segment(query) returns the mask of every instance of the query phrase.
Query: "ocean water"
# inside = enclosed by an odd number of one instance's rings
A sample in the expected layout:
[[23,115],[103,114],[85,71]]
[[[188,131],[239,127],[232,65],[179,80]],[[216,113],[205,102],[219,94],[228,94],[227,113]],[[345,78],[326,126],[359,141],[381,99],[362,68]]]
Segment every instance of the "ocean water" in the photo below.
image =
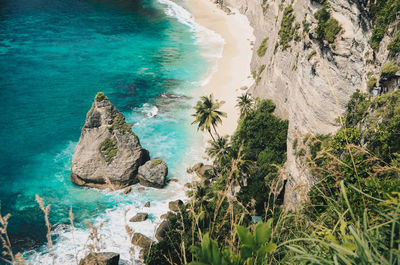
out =
[[[14,249],[23,252],[29,264],[51,264],[53,259],[46,245],[46,230],[42,213],[35,201],[35,194],[41,196],[47,204],[51,204],[50,218],[56,264],[73,264],[76,256],[83,257],[90,232],[87,222],[100,227],[102,250],[119,252],[125,264],[132,264],[139,251],[130,251],[130,239],[124,228],[127,223],[133,230],[152,236],[162,214],[168,210],[168,201],[184,196],[183,185],[191,179],[184,171],[195,161],[202,159],[201,135],[191,123],[192,107],[202,93],[200,87],[208,78],[214,69],[216,60],[222,53],[223,41],[218,35],[196,24],[191,15],[184,7],[185,3],[165,0],[0,0],[0,92],[1,104],[0,119],[2,123],[0,131],[0,202],[2,214],[11,213],[9,232]],[[169,166],[169,178],[179,178],[179,183],[172,183],[162,190],[147,188],[143,191],[138,190],[139,185],[135,185],[130,195],[124,195],[119,191],[99,190],[77,187],[70,182],[70,164],[74,148],[79,139],[81,127],[97,91],[103,91],[117,108],[125,114],[127,122],[131,123],[143,146],[150,151],[152,157],[162,157]],[[125,220],[142,211],[149,213],[150,219],[141,223],[130,223]],[[75,216],[75,227],[72,234],[68,216],[70,206]],[[146,201],[151,201],[151,208],[142,208]]]

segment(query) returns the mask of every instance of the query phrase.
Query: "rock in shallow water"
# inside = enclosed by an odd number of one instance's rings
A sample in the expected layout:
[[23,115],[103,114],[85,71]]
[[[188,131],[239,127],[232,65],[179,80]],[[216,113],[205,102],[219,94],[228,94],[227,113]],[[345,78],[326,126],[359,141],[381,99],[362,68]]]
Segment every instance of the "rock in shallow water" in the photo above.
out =
[[133,222],[138,222],[145,221],[147,219],[148,215],[147,213],[139,213],[137,214],[128,221]]
[[140,247],[144,249],[149,249],[153,242],[151,239],[140,233],[135,233],[132,238],[132,244]]
[[79,265],[118,265],[119,263],[120,255],[116,253],[112,252],[103,252],[99,253],[91,253],[89,254],[79,262]]
[[132,187],[127,187],[123,192],[124,194],[128,194],[132,191]]
[[87,114],[87,118],[83,127],[79,141],[74,151],[71,166],[71,179],[76,185],[98,188],[110,188],[109,182],[117,189],[125,187],[138,182],[137,175],[139,167],[150,159],[148,151],[142,148],[140,144],[139,139],[131,130],[131,126],[125,122],[125,118],[108,99],[103,93],[99,92],[96,96],[92,107]]
[[181,200],[175,200],[177,201],[173,201],[169,202],[169,208],[171,211],[178,212],[181,206],[183,205],[183,201]]
[[139,167],[139,171],[138,178],[140,182],[141,185],[146,186],[158,188],[162,188],[165,186],[166,182],[166,177],[168,174],[168,168],[165,162],[160,159],[153,159],[149,161],[148,161],[143,165]]
[[170,224],[169,220],[164,220],[158,227],[155,234],[156,239],[160,241],[163,240],[167,232],[170,231]]

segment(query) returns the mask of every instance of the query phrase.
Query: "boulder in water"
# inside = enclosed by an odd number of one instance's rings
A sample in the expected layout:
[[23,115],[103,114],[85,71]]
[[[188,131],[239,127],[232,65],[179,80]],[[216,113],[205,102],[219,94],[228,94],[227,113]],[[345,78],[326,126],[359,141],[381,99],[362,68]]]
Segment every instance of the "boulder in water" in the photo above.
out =
[[169,202],[169,208],[171,211],[178,212],[181,207],[182,207],[183,203],[183,201],[181,200],[175,200],[177,201],[173,201]]
[[140,233],[135,233],[132,238],[132,244],[140,247],[144,249],[149,249],[153,242],[151,239]]
[[148,161],[143,165],[139,167],[139,171],[138,178],[140,182],[141,185],[146,186],[158,188],[162,188],[165,186],[166,182],[166,177],[168,173],[168,168],[166,164],[163,160],[159,159],[153,159],[149,161]]
[[139,213],[137,214],[128,221],[133,222],[141,222],[146,220],[148,216],[148,214],[146,213]]
[[142,148],[140,144],[139,139],[133,132],[130,125],[125,122],[125,118],[108,99],[101,91],[96,96],[92,107],[87,114],[86,120],[82,130],[80,138],[73,155],[71,166],[72,173],[71,180],[76,184],[82,186],[86,186],[103,189],[110,188],[110,182],[114,188],[122,188],[138,182],[137,175],[139,167],[150,159],[148,151]]
[[129,194],[132,190],[132,186],[131,188],[130,186],[126,188],[123,192],[125,194]]
[[173,212],[169,211],[167,213],[160,216],[160,219],[168,219],[174,216],[175,216],[177,215]]
[[160,241],[164,239],[167,232],[170,231],[170,224],[169,220],[164,220],[158,227],[155,234],[156,239]]
[[99,253],[91,253],[89,254],[84,258],[80,260],[79,265],[118,265],[119,263],[120,256],[118,253],[110,252],[101,252]]

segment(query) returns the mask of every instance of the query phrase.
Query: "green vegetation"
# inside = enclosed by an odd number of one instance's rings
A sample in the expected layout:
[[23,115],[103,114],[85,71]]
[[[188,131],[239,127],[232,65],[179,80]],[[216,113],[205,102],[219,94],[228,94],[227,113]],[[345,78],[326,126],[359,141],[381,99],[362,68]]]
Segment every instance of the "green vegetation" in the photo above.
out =
[[400,51],[400,31],[398,31],[394,39],[388,43],[387,49],[389,50],[389,56],[395,57],[393,56],[397,55]]
[[281,27],[278,33],[280,38],[280,42],[278,43],[282,46],[282,50],[285,50],[290,47],[290,43],[293,39],[296,34],[297,36],[297,28],[292,26],[295,19],[295,15],[293,13],[293,9],[292,5],[290,5],[284,9],[283,17],[281,23]]
[[93,103],[89,111],[87,112],[86,119],[88,119],[88,118],[92,113],[94,109],[94,103]]
[[[300,159],[315,178],[316,183],[309,193],[310,202],[295,213],[286,213],[281,206],[282,200],[283,181],[280,177],[279,169],[286,159],[286,139],[288,124],[273,115],[275,105],[268,99],[255,104],[246,116],[242,118],[230,142],[228,137],[219,138],[207,151],[213,159],[217,177],[209,184],[198,184],[189,194],[193,199],[183,206],[179,214],[170,218],[171,229],[162,241],[153,245],[145,260],[146,264],[238,264],[384,264],[397,265],[400,261],[400,192],[400,137],[400,90],[374,98],[357,90],[349,102],[344,116],[340,118],[342,125],[339,131],[333,135],[307,135],[293,142],[293,148],[301,153]],[[265,221],[254,226],[250,221],[252,216],[260,216]],[[234,191],[239,186],[240,191]]]
[[201,97],[201,100],[199,100],[194,108],[196,112],[192,116],[196,118],[191,124],[197,124],[199,129],[202,131],[207,130],[214,141],[215,139],[211,131],[211,126],[214,130],[215,134],[219,137],[219,136],[216,130],[216,126],[222,122],[221,117],[226,117],[226,113],[218,110],[224,102],[220,102],[217,100],[214,101],[212,93],[211,95]]
[[236,106],[237,107],[240,109],[240,119],[242,119],[246,117],[253,109],[254,103],[254,101],[248,93],[244,93],[246,94],[242,94],[239,98],[238,96],[237,102],[238,102]]
[[101,144],[100,149],[100,150],[104,157],[107,163],[111,163],[114,158],[118,152],[117,141],[114,137],[113,139],[107,139]]
[[193,246],[190,249],[197,261],[188,263],[194,265],[202,264],[215,265],[219,264],[224,265],[232,264],[233,265],[248,264],[259,265],[263,264],[263,259],[269,254],[275,251],[276,247],[276,244],[270,241],[272,230],[272,218],[266,223],[258,223],[255,227],[253,233],[243,226],[236,226],[237,234],[239,238],[239,249],[238,254],[233,253],[227,249],[220,252],[217,242],[211,239],[210,238],[207,232],[203,237],[201,243],[201,247]]
[[263,56],[264,56],[268,48],[267,43],[267,42],[269,38],[268,37],[264,39],[261,43],[258,50],[257,51],[258,56],[262,57]]
[[256,85],[261,81],[261,74],[265,69],[266,66],[265,65],[261,65],[258,70],[258,72],[256,71],[252,71],[252,74],[254,81],[255,79]]
[[112,132],[116,130],[123,134],[128,133],[134,134],[133,133],[131,127],[131,125],[127,124],[125,120],[125,118],[123,114],[117,111],[116,111],[111,114],[111,117],[113,121],[113,122],[108,128],[109,131]]
[[308,62],[315,54],[316,56],[316,51],[314,50],[313,49],[307,57]]
[[153,159],[152,162],[151,167],[153,168],[162,163],[162,160],[160,159]]
[[303,28],[303,33],[308,33],[310,29],[311,24],[308,22],[307,21],[307,14],[305,14],[302,22]]
[[330,13],[326,4],[324,4],[324,7],[319,10],[315,13],[315,18],[318,20],[318,24],[316,30],[317,35],[319,40],[325,40],[331,43],[335,41],[337,35],[341,30],[342,29],[337,20],[332,17]]
[[95,100],[98,102],[100,102],[104,100],[108,100],[108,99],[103,92],[98,92],[96,96],[95,95]]
[[277,50],[278,50],[279,44],[277,41],[275,44],[273,53],[276,54]]
[[377,82],[377,78],[374,76],[373,76],[369,78],[367,83],[367,87],[369,90],[370,91],[376,86]]
[[383,76],[384,75],[385,75],[389,77],[394,75],[399,69],[399,66],[389,61],[383,65],[381,71]]
[[269,3],[266,4],[262,6],[263,10],[263,13],[267,13],[265,12],[267,11],[269,7]]
[[400,0],[381,0],[377,1],[371,2],[370,12],[370,16],[373,22],[374,26],[370,40],[370,44],[373,49],[378,49],[381,41],[385,35],[389,25],[396,20],[396,15],[400,10]]
[[[270,193],[270,183],[266,182],[265,176],[273,177],[277,175],[277,165],[282,165],[286,158],[286,138],[288,125],[288,121],[283,121],[273,115],[275,106],[269,99],[254,104],[249,112],[240,122],[237,130],[230,141],[227,137],[220,137],[206,150],[214,160],[215,171],[217,176],[211,187],[200,183],[190,194],[193,199],[191,203],[186,204],[179,215],[171,218],[170,221],[172,228],[166,235],[164,240],[152,246],[150,252],[145,259],[147,264],[155,264],[160,265],[174,263],[183,264],[185,259],[192,264],[245,264],[263,264],[264,257],[275,250],[276,246],[271,237],[272,220],[264,224],[259,224],[253,229],[249,229],[250,221],[248,211],[265,216],[265,204]],[[227,198],[232,186],[240,186],[241,190],[238,194],[235,201]],[[236,248],[228,251],[228,247],[221,249],[221,243],[225,244],[227,242]]]

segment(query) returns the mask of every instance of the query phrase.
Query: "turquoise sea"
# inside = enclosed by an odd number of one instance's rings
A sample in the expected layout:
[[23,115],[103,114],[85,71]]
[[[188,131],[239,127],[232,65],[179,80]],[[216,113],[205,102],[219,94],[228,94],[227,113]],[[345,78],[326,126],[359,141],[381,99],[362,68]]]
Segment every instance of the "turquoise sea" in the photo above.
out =
[[[35,194],[41,196],[47,204],[51,204],[50,218],[56,264],[74,264],[74,255],[83,256],[89,232],[86,221],[101,227],[102,250],[121,252],[121,259],[130,265],[138,253],[129,253],[129,237],[125,231],[125,221],[137,212],[144,211],[150,213],[150,219],[137,225],[130,224],[133,230],[152,236],[160,215],[167,210],[168,201],[183,196],[183,184],[191,179],[184,171],[195,161],[202,158],[201,135],[191,123],[192,107],[201,93],[201,84],[207,80],[216,58],[220,55],[223,43],[219,36],[196,24],[188,11],[184,7],[186,3],[164,0],[0,0],[0,98],[2,102],[0,116],[2,124],[0,131],[0,201],[2,214],[11,213],[9,232],[14,250],[23,252],[30,264],[52,264],[52,258],[46,245],[46,230],[42,213],[35,201]],[[74,148],[79,139],[81,128],[94,97],[98,91],[103,91],[117,108],[124,113],[144,147],[150,151],[152,157],[160,157],[166,160],[170,170],[169,178],[178,178],[180,182],[170,184],[166,189],[160,190],[148,188],[140,192],[137,185],[127,197],[119,192],[103,191],[78,187],[70,183],[70,164]],[[75,228],[73,237],[67,214],[71,206],[75,217]],[[153,205],[149,208],[142,208],[146,200]]]

